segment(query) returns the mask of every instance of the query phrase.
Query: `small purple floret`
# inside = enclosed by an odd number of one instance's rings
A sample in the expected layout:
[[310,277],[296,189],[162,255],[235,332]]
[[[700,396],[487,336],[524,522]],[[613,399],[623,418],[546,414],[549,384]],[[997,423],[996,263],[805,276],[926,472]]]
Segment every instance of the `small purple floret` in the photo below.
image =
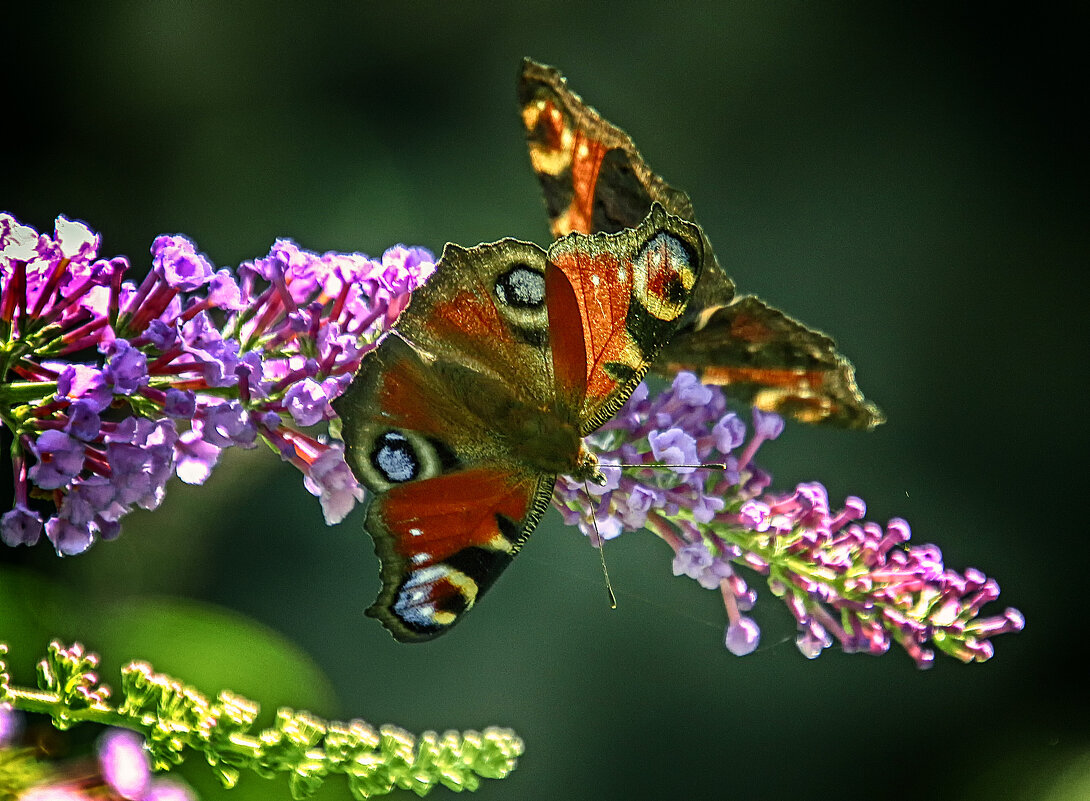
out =
[[91,546],[94,540],[94,535],[90,524],[77,525],[63,518],[53,517],[48,520],[45,525],[46,535],[53,544],[58,554],[62,556],[71,556],[81,553]]
[[691,436],[679,428],[671,428],[665,431],[654,431],[649,434],[648,439],[654,459],[664,464],[678,466],[673,470],[681,475],[693,472],[693,465],[699,461],[696,451],[696,440]]
[[110,385],[101,369],[81,364],[64,365],[57,382],[56,398],[73,400],[83,399],[93,411],[100,412],[109,406],[113,396]]
[[339,523],[364,496],[364,491],[358,482],[344,459],[344,451],[338,447],[331,447],[320,455],[310,468],[304,479],[304,484],[311,493],[319,497],[327,524]]
[[306,427],[314,425],[322,420],[328,405],[328,401],[321,385],[310,378],[306,378],[291,387],[284,397],[285,406],[298,426]]
[[755,407],[753,409],[753,423],[755,436],[765,440],[773,440],[779,437],[783,431],[785,426],[783,418],[777,414],[770,412],[765,412]]
[[205,256],[196,252],[194,242],[183,236],[157,236],[150,249],[153,256],[153,268],[170,287],[183,291],[192,291],[207,283],[213,275],[213,268]]
[[83,400],[78,400],[69,406],[68,413],[68,420],[64,427],[64,431],[76,439],[86,442],[93,440],[99,435],[101,424],[101,418],[91,403]]
[[112,344],[106,370],[107,379],[113,386],[116,393],[130,395],[148,384],[149,378],[147,371],[147,358],[141,351],[135,348],[127,341],[123,339],[116,339]]
[[28,470],[28,477],[42,489],[57,489],[64,486],[81,471],[84,463],[84,444],[60,430],[48,430],[41,433],[36,440],[31,442],[30,450],[38,462]]
[[22,505],[18,505],[4,514],[0,519],[0,540],[6,545],[13,547],[20,545],[32,546],[38,542],[43,528],[41,516]]
[[754,620],[748,617],[742,616],[727,627],[725,637],[725,644],[727,649],[736,656],[745,656],[756,650],[760,641],[760,628]]
[[180,435],[176,448],[177,459],[176,472],[179,478],[185,483],[196,485],[203,484],[208,478],[212,470],[218,461],[222,449],[209,443],[201,437],[200,431],[191,430]]
[[121,729],[113,729],[107,731],[99,740],[97,748],[100,769],[103,779],[121,798],[142,801],[151,779],[150,767],[143,745],[143,738],[132,732]]

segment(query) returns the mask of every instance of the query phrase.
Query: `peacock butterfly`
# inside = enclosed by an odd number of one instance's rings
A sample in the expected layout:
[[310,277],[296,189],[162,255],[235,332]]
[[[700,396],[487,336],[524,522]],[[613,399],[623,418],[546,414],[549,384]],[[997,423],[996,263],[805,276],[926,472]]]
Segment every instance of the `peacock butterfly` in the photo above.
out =
[[705,261],[704,240],[698,227],[651,203],[648,216],[618,233],[569,234],[556,240],[546,252],[534,244],[508,239],[467,249],[448,243],[430,280],[416,291],[394,327],[363,360],[347,391],[332,404],[341,419],[347,462],[373,496],[365,520],[381,562],[382,591],[367,614],[380,620],[395,638],[406,643],[432,639],[453,627],[493,583],[523,545],[549,503],[558,473],[603,482],[596,459],[581,442],[623,405],[682,320]]
[[[663,347],[652,369],[668,375],[684,369],[697,373],[705,383],[723,385],[735,398],[767,411],[774,411],[802,421],[869,430],[885,420],[880,410],[862,397],[855,380],[853,365],[837,351],[833,339],[810,328],[754,296],[735,297],[735,286],[719,265],[703,232],[705,267],[679,331]],[[673,188],[651,170],[626,133],[609,122],[567,87],[566,80],[557,70],[526,59],[518,81],[518,95],[533,168],[541,184],[554,237],[576,232],[616,231],[638,224],[654,201],[661,204],[670,214],[696,222],[691,201],[685,193]]]

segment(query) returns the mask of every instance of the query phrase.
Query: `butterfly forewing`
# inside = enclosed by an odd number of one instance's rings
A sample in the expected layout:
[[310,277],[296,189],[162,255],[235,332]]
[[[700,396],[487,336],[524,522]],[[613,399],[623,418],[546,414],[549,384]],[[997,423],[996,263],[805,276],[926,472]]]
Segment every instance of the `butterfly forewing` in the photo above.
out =
[[[444,267],[429,279],[426,290],[415,292],[409,306],[397,320],[397,332],[441,360],[455,361],[507,385],[507,393],[543,407],[549,404],[554,390],[549,353],[549,332],[545,298],[546,253],[534,244],[506,238],[498,242],[467,249],[453,244],[446,245],[439,263]],[[516,376],[510,368],[515,363],[525,366]]]
[[[657,203],[638,227],[615,234],[590,236],[570,235],[557,241],[549,250],[549,263],[567,278],[549,296],[550,329],[554,332],[553,359],[557,375],[581,374],[578,418],[583,436],[598,428],[627,399],[661,349],[677,329],[703,265],[702,239],[696,226],[668,214]],[[565,320],[579,318],[580,327],[566,325]],[[563,394],[563,383],[557,393]]]
[[[531,163],[541,185],[554,238],[571,233],[615,232],[639,225],[656,201],[670,214],[695,223],[692,202],[685,192],[675,189],[651,170],[626,132],[609,122],[571,90],[559,70],[525,59],[519,77],[518,92]],[[728,303],[734,294],[734,284],[720,267],[702,230],[704,268],[684,322],[688,323],[696,311],[708,305]]]
[[616,232],[637,226],[649,212],[652,202],[659,202],[670,214],[692,220],[692,205],[686,193],[674,189],[651,171],[626,133],[606,120],[567,87],[566,80],[556,69],[525,59],[517,87],[532,165],[541,183],[549,211],[552,234],[558,238],[569,233]]

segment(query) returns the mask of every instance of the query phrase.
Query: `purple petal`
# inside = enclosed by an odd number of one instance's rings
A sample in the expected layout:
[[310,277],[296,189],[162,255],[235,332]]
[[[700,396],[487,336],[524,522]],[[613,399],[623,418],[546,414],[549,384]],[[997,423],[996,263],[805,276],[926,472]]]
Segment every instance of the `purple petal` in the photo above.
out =
[[42,489],[57,489],[64,486],[82,470],[85,457],[83,444],[62,431],[53,429],[42,432],[30,445],[31,451],[39,461],[28,470],[28,478]]
[[84,400],[78,400],[71,404],[68,410],[69,418],[63,429],[74,438],[86,442],[93,440],[99,435],[101,424],[101,419],[98,413],[94,409],[92,404]]
[[315,425],[323,419],[328,402],[321,385],[310,378],[306,378],[292,386],[285,395],[284,402],[287,409],[297,424],[303,427]]
[[784,419],[777,414],[770,412],[765,412],[755,407],[753,409],[753,418],[754,432],[755,436],[765,440],[774,440],[781,434],[784,429]]
[[339,447],[330,447],[317,458],[304,478],[304,484],[310,493],[319,497],[327,525],[332,525],[341,521],[364,496],[364,491],[357,481],[344,459],[344,451]]
[[[651,446],[653,455],[656,460],[664,464],[679,466],[673,471],[679,474],[687,474],[695,470],[692,466],[699,461],[696,449],[696,440],[680,428],[671,428],[665,431],[653,431],[648,436],[648,441]],[[684,468],[679,465],[689,465]]]
[[230,270],[222,269],[212,276],[209,283],[208,298],[209,302],[216,307],[232,311],[240,311],[246,308],[247,304],[243,303],[239,286]]
[[190,789],[184,785],[168,780],[154,780],[151,785],[139,801],[196,801],[195,797]]
[[744,442],[746,429],[744,423],[734,412],[725,415],[717,422],[712,431],[716,441],[716,447],[721,453],[726,454],[738,447]]
[[0,540],[6,545],[13,547],[20,545],[32,546],[38,542],[43,526],[41,516],[22,505],[18,505],[0,517]]
[[257,435],[257,429],[245,407],[235,399],[205,408],[202,419],[198,421],[201,434],[207,442],[220,448],[236,445],[243,447],[254,447]]
[[86,401],[93,411],[100,412],[110,405],[113,399],[113,393],[102,370],[83,364],[57,365],[60,372],[57,385],[56,398],[73,401],[81,399]]
[[167,416],[178,419],[190,419],[196,414],[196,401],[194,392],[190,390],[181,390],[171,387],[165,392],[164,412]]
[[133,347],[126,339],[116,339],[111,346],[111,353],[106,370],[106,374],[115,391],[120,394],[131,395],[149,382],[149,377],[147,369],[147,359],[144,353]]
[[10,702],[0,702],[0,750],[7,748],[10,744],[16,741],[21,734],[24,724],[23,714],[14,710]]
[[674,576],[685,575],[694,579],[699,579],[703,574],[706,568],[711,565],[714,558],[703,543],[690,543],[680,548],[673,560],[672,567]]
[[672,385],[674,396],[685,405],[695,408],[703,409],[711,403],[713,398],[713,393],[710,387],[704,386],[694,374],[683,370],[676,375]]
[[135,800],[142,798],[150,780],[150,769],[143,745],[143,738],[132,732],[120,729],[108,730],[100,739],[97,748],[101,774],[108,785],[122,798]]
[[62,556],[69,556],[81,553],[90,547],[94,539],[93,533],[89,525],[76,525],[60,517],[52,517],[45,524],[46,535],[53,544],[58,554]]
[[203,484],[208,478],[220,455],[221,449],[206,442],[197,430],[191,430],[182,434],[175,445],[176,459],[176,473],[183,482],[196,485]]
[[55,223],[55,239],[64,257],[72,260],[89,261],[93,260],[96,255],[101,239],[100,235],[93,233],[84,222],[69,220],[63,216],[57,216]]
[[205,284],[211,279],[213,272],[212,266],[205,256],[196,251],[194,243],[184,236],[164,236],[156,237],[152,244],[153,268],[160,277],[170,286],[181,291],[192,291]]
[[727,649],[736,656],[742,656],[750,654],[758,647],[760,639],[760,629],[756,622],[748,617],[742,616],[727,627],[725,637],[725,644]]

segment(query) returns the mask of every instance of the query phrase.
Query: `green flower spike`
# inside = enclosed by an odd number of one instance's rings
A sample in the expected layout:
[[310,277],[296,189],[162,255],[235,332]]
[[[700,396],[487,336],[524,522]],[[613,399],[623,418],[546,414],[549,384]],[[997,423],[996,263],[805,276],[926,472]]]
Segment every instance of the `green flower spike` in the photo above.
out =
[[329,774],[345,774],[353,798],[362,799],[404,788],[422,796],[439,784],[456,791],[477,789],[481,778],[501,779],[511,772],[523,750],[522,740],[510,729],[491,727],[482,732],[426,732],[417,738],[394,725],[376,729],[362,721],[328,722],[304,712],[281,707],[272,726],[257,733],[250,733],[260,707],[254,702],[224,690],[213,700],[168,675],[155,673],[146,662],[132,662],[122,669],[120,702],[112,707],[110,689],[98,683],[98,657],[78,644],[66,647],[55,640],[38,666],[38,689],[12,686],[3,657],[8,649],[0,643],[0,703],[7,702],[19,710],[50,715],[56,728],[65,729],[76,723],[91,722],[130,729],[143,735],[154,770],[167,770],[182,762],[188,749],[201,753],[225,787],[234,787],[244,770],[267,778],[286,773],[292,798],[301,799],[313,795]]

